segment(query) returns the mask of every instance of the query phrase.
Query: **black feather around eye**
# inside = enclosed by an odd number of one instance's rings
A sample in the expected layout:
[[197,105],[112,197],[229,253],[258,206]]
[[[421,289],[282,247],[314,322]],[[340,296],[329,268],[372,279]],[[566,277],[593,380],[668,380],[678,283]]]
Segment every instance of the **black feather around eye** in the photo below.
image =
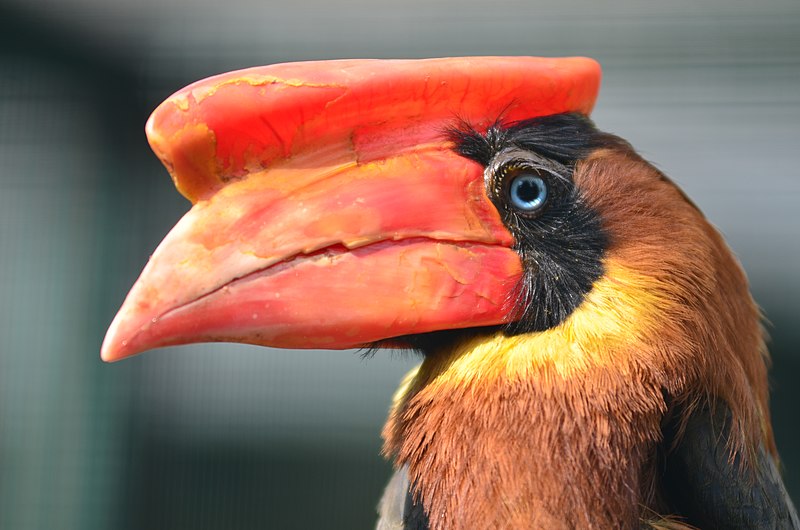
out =
[[[608,242],[599,215],[583,202],[571,179],[576,163],[597,148],[621,142],[614,137],[598,131],[589,118],[578,114],[560,114],[516,122],[506,126],[496,123],[483,134],[464,126],[449,132],[457,153],[485,165],[487,191],[516,242],[515,248],[522,260],[523,274],[517,293],[511,323],[504,328],[507,334],[516,334],[549,329],[561,323],[573,313],[603,273],[602,259]],[[547,206],[529,214],[510,204],[508,193],[510,180],[522,170],[534,171],[548,180]]]
[[486,133],[481,133],[464,122],[446,132],[448,137],[454,143],[456,152],[485,166],[502,150],[511,147],[515,147],[533,152],[562,164],[571,164],[587,156],[591,150],[610,142],[614,137],[598,131],[590,118],[576,113],[567,113],[529,119],[504,125],[499,121],[487,129]]
[[509,227],[517,241],[515,248],[521,257],[524,271],[514,302],[514,319],[505,327],[508,334],[516,334],[549,329],[561,323],[575,311],[604,271],[602,260],[607,244],[607,238],[597,214],[583,204],[576,195],[549,210],[543,218],[531,220],[520,218]]

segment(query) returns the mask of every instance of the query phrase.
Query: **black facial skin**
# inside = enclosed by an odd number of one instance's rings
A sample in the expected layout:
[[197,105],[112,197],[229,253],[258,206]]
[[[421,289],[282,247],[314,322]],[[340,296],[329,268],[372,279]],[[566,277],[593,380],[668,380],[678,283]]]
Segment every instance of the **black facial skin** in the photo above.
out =
[[[599,215],[586,205],[571,179],[576,163],[595,149],[620,142],[616,137],[599,132],[587,117],[576,114],[560,114],[491,127],[484,135],[466,127],[449,132],[457,153],[484,165],[487,192],[516,241],[514,249],[521,255],[524,272],[516,301],[513,321],[503,329],[509,335],[549,329],[561,323],[579,306],[594,283],[603,273],[602,260],[607,241]],[[535,174],[544,180],[547,186],[547,200],[544,206],[532,214],[514,207],[509,196],[510,179],[524,172]]]
[[[498,123],[481,133],[465,124],[447,131],[457,153],[484,166],[487,192],[515,240],[514,250],[522,257],[523,276],[518,287],[512,322],[503,326],[447,330],[398,337],[390,341],[381,341],[364,348],[364,356],[370,356],[384,344],[404,344],[424,355],[430,355],[465,337],[489,333],[499,329],[508,335],[547,330],[563,322],[581,303],[594,284],[604,273],[602,260],[608,241],[598,214],[587,205],[574,185],[572,177],[576,164],[596,149],[605,147],[631,149],[624,140],[597,130],[590,119],[580,114],[559,114],[506,124]],[[510,180],[524,172],[532,172],[543,179],[548,187],[546,205],[534,212],[523,212],[513,207],[508,196]]]

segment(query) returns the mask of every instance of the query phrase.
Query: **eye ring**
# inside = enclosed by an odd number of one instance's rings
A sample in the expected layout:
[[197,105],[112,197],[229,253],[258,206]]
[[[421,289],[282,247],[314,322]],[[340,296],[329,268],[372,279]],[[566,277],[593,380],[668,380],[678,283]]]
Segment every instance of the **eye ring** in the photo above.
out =
[[549,189],[547,181],[542,177],[540,173],[526,168],[520,171],[511,178],[507,187],[507,195],[508,203],[513,209],[522,214],[527,216],[536,215],[540,213],[546,205],[548,201]]

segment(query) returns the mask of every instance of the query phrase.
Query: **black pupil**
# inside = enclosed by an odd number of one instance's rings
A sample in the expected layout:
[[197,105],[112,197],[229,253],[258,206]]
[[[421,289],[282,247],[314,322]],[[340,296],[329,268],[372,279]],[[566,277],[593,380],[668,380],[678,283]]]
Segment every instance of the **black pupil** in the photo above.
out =
[[517,188],[519,199],[526,203],[531,203],[536,201],[542,193],[537,179],[533,178],[523,178]]

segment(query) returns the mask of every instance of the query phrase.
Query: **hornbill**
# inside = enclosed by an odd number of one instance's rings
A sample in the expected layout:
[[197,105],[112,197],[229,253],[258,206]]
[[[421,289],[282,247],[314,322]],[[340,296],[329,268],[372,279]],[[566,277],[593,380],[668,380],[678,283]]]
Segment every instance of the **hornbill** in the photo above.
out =
[[768,406],[764,333],[743,272],[720,235],[672,181],[639,156],[625,140],[598,130],[588,116],[599,88],[599,64],[587,58],[488,57],[420,60],[350,60],[281,64],[229,73],[198,82],[176,93],[155,110],[145,127],[151,145],[192,207],[157,248],[110,327],[101,354],[109,362],[153,348],[202,341],[230,341],[290,348],[410,347],[423,357],[396,395],[382,436],[397,470],[379,504],[379,529],[467,530],[541,528],[800,528],[797,516],[779,475]]

